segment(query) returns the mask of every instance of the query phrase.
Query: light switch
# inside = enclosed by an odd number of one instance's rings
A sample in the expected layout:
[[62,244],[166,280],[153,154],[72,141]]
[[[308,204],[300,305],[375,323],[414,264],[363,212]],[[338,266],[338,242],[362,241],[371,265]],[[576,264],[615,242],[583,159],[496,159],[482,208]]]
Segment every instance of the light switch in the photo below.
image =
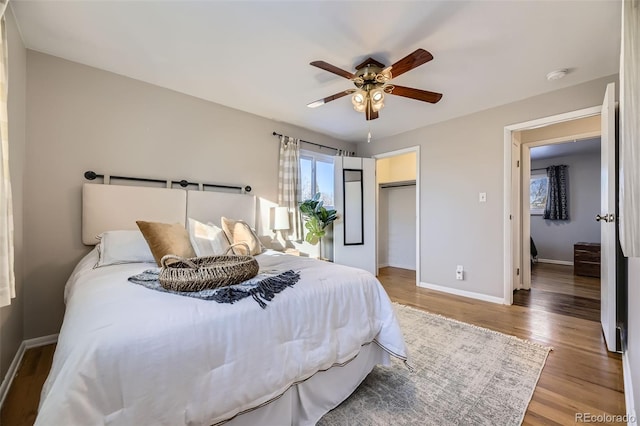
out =
[[486,192],[480,192],[479,195],[479,202],[486,202]]

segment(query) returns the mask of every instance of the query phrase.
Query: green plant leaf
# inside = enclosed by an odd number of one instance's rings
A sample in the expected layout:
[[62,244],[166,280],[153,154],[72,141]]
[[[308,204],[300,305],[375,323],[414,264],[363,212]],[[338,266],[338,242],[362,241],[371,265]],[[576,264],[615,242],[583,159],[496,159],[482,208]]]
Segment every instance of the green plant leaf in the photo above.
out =
[[321,194],[318,192],[310,199],[303,201],[298,208],[306,220],[305,227],[308,231],[305,237],[306,241],[312,244],[317,244],[320,238],[324,237],[326,233],[324,229],[337,219],[337,213],[335,209],[327,210],[324,206],[324,202],[320,200]]

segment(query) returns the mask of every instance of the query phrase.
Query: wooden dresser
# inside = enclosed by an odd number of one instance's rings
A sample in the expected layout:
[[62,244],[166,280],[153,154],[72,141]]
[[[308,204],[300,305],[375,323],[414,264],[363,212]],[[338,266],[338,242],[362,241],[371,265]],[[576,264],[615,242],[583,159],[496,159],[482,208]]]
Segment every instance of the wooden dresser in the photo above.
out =
[[600,277],[600,265],[601,247],[600,243],[592,243],[580,242],[575,244],[574,245],[574,275],[596,277]]

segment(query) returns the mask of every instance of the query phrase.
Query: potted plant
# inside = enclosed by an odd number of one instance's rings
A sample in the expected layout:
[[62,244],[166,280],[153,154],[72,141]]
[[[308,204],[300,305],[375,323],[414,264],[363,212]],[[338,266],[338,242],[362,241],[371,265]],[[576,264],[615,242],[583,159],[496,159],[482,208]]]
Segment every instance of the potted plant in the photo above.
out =
[[[305,227],[307,231],[305,238],[306,241],[314,245],[321,241],[326,234],[325,228],[335,221],[337,218],[337,211],[332,209],[328,210],[323,205],[323,201],[320,200],[320,193],[316,193],[312,199],[308,199],[301,203],[299,208],[301,213],[306,220]],[[322,244],[320,244],[320,257],[322,260]]]

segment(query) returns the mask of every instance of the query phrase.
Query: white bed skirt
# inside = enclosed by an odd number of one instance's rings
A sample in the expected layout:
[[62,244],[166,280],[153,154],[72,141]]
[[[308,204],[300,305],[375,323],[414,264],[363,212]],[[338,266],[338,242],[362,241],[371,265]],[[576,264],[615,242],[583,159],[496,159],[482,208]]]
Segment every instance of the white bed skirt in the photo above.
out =
[[337,406],[353,393],[358,386],[377,364],[387,365],[391,362],[389,354],[374,343],[363,346],[356,358],[342,366],[335,366],[325,371],[319,372],[305,381],[291,387],[281,396],[268,404],[239,415],[224,424],[226,426],[283,425],[314,425],[326,413]]

